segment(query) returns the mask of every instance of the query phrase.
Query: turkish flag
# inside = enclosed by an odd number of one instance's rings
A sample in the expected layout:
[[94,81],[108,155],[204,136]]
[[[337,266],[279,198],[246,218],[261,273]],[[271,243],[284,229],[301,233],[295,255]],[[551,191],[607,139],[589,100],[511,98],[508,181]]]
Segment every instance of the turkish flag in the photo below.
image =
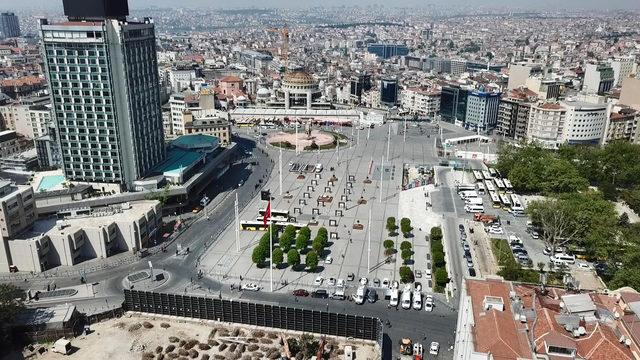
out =
[[264,215],[263,219],[263,223],[266,227],[269,218],[271,217],[271,208],[270,201],[269,201],[265,212]]

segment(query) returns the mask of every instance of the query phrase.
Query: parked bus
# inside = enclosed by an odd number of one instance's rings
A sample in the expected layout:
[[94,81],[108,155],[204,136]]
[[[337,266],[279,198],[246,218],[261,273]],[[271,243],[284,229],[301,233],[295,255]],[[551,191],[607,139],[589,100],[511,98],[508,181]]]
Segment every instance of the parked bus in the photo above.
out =
[[486,191],[484,183],[482,181],[477,183],[477,191],[479,195],[485,195],[486,193]]
[[490,192],[495,192],[496,190],[494,185],[492,181],[493,180],[485,180],[485,186],[487,191]]
[[503,179],[503,184],[504,182],[505,188],[507,193],[513,193],[513,187],[511,183],[507,178]]
[[[288,217],[278,216],[276,216],[272,214],[272,216],[267,219],[267,222],[269,222],[273,221],[274,223],[278,223],[290,221]],[[264,217],[262,216],[258,216],[256,219],[256,221],[263,221]]]
[[467,184],[460,184],[462,185],[457,185],[456,189],[458,193],[464,191],[475,191],[476,189],[475,185]]
[[483,199],[479,197],[470,197],[465,200],[465,204],[470,205],[482,205],[483,203]]
[[[289,217],[289,211],[287,210],[285,210],[271,209],[271,216],[274,217],[284,217],[288,219]],[[264,217],[266,209],[259,209],[259,212],[260,216]]]
[[503,194],[499,194],[500,200],[502,204],[504,209],[507,209],[511,207],[511,203],[508,195]]
[[493,178],[489,172],[490,171],[482,171],[482,174],[485,180],[489,180],[493,179]]
[[505,186],[503,182],[500,178],[494,178],[495,185],[499,192],[504,192],[505,190]]
[[516,194],[510,194],[510,199],[512,204],[511,208],[512,210],[512,214],[515,216],[523,216],[525,215],[523,206],[518,195]]
[[484,209],[483,205],[471,204],[465,205],[465,208],[464,208],[467,213],[484,213]]
[[481,171],[474,170],[473,173],[474,177],[477,183],[478,182],[482,182],[483,180],[483,176]]
[[459,195],[462,200],[466,200],[470,198],[476,198],[478,197],[478,193],[475,191],[463,191],[459,193]]
[[492,202],[492,206],[495,208],[501,208],[502,206],[502,204],[500,198],[496,192],[492,191],[490,191],[489,194],[491,198]]
[[[243,220],[239,222],[241,230],[259,231],[266,231],[268,227],[268,223],[265,227],[263,220],[251,221],[247,221]],[[283,228],[291,224],[297,231],[303,227],[307,226],[306,224],[287,222],[277,222],[273,225],[279,228]]]

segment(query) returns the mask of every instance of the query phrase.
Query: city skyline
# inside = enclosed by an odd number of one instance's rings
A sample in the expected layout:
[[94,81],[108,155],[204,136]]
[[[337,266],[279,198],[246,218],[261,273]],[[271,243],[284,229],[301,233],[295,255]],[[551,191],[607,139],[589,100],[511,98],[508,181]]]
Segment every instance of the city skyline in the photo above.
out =
[[[251,0],[243,0],[235,1],[232,6],[213,4],[207,0],[189,0],[181,1],[177,7],[175,1],[169,0],[132,0],[129,5],[131,9],[137,9],[158,7],[183,8],[199,7],[203,8],[236,9],[254,8],[258,9],[273,8],[308,8],[319,7],[323,8],[345,6],[351,7],[356,6],[383,6],[389,8],[426,8],[440,6],[446,9],[459,7],[463,8],[512,9],[520,9],[532,11],[538,10],[542,11],[567,9],[578,10],[601,10],[640,9],[640,2],[633,0],[610,0],[604,4],[598,0],[568,0],[561,3],[551,0],[532,1],[528,0],[499,0],[491,2],[490,5],[472,0],[451,0],[447,1],[441,0],[404,0],[396,2],[392,5],[379,1],[326,0],[319,4],[309,0],[302,1],[286,0],[269,0],[256,3]],[[34,0],[24,3],[18,3],[8,0],[0,0],[0,9],[4,11],[19,10],[59,10],[62,1]]]

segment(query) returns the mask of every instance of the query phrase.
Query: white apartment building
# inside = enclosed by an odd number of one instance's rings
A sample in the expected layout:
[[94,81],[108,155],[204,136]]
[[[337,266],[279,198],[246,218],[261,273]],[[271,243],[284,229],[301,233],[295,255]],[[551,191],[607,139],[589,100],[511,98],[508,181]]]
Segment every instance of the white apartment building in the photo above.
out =
[[605,134],[609,120],[610,104],[597,104],[580,101],[565,101],[558,103],[539,103],[531,107],[527,137],[529,141],[540,143],[544,147],[556,149],[562,144],[571,144],[575,145],[588,144],[602,144],[605,140]]
[[169,101],[170,107],[171,128],[173,135],[183,135],[185,132],[183,114],[185,110],[200,110],[198,95],[195,93],[186,93],[172,94]]
[[179,69],[171,69],[169,72],[169,83],[173,92],[179,92],[183,90],[188,88],[193,80],[196,79],[196,75],[195,70],[191,69],[187,69],[183,70]]
[[411,114],[414,114],[423,116],[432,117],[438,114],[440,110],[440,100],[441,92],[437,90],[425,88],[419,88],[409,88],[401,90],[400,97],[400,102],[403,109]]
[[621,86],[624,79],[628,78],[632,74],[634,70],[635,62],[635,58],[630,56],[624,57],[617,57],[609,61],[614,73],[614,86]]

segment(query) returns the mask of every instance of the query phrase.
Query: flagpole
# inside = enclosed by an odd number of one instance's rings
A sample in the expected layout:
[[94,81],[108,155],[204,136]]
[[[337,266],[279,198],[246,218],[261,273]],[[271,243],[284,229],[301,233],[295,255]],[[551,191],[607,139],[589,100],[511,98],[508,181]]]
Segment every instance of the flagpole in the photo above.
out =
[[270,237],[270,291],[273,292],[273,248],[272,227],[273,223],[271,219],[269,219],[269,227],[267,231],[269,231]]

